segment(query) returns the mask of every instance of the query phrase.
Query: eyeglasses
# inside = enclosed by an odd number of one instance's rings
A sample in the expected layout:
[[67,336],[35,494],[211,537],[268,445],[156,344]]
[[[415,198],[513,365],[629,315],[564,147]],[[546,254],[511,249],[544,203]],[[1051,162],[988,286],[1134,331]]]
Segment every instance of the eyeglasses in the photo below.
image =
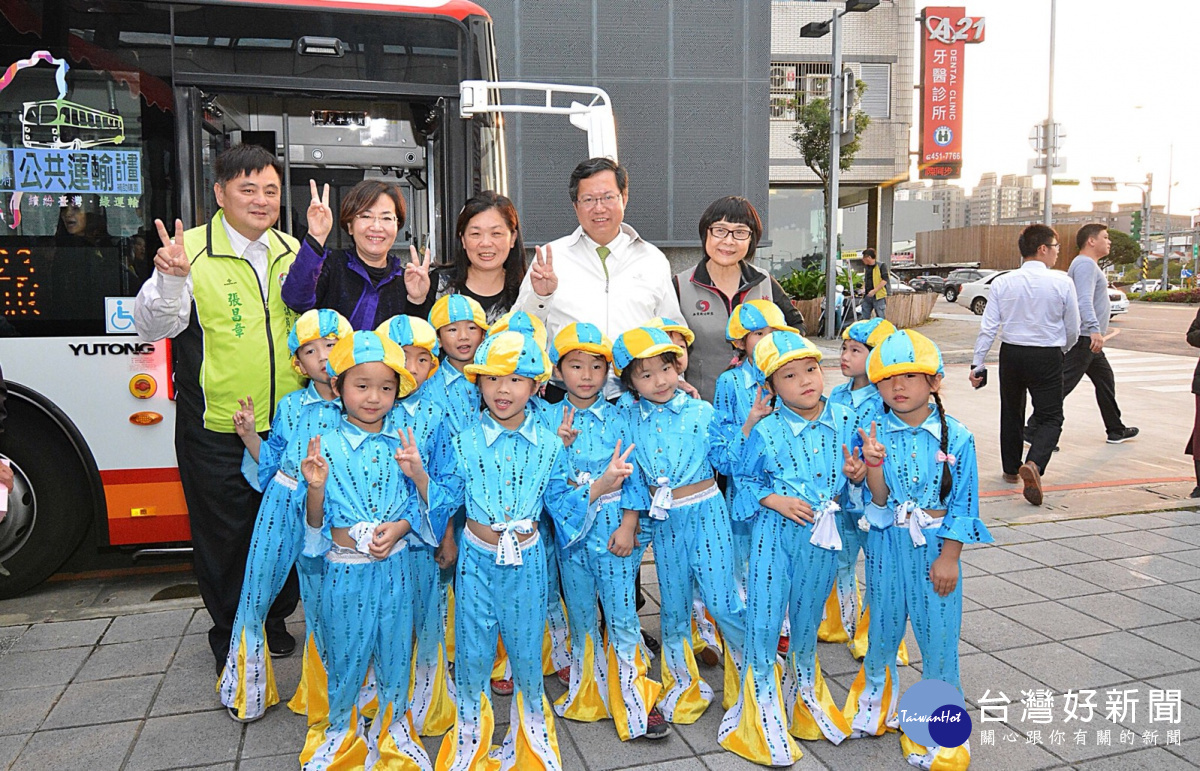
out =
[[1048,244],[1047,245],[1048,248],[1055,249],[1060,248],[1060,243],[1057,242]]
[[381,224],[384,226],[396,226],[398,222],[398,218],[394,215],[389,214],[379,215],[374,215],[366,213],[361,213],[355,216],[355,220],[361,224],[368,225],[375,223]]
[[602,204],[607,207],[613,205],[620,199],[619,195],[613,193],[609,193],[602,196],[585,196],[577,198],[576,202],[584,208],[589,209],[594,208],[598,205]]
[[730,229],[720,226],[712,226],[708,228],[708,232],[717,240],[723,239],[727,236],[732,236],[735,241],[747,241],[754,235],[750,229]]

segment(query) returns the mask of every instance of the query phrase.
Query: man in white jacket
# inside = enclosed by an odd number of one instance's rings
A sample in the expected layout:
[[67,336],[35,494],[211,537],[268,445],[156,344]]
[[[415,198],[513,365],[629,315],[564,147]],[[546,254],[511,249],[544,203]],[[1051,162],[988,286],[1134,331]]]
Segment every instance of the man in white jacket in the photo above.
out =
[[[570,195],[580,227],[572,233],[536,250],[535,260],[523,282],[514,308],[535,314],[545,322],[551,340],[562,327],[574,322],[590,322],[598,327],[611,339],[660,315],[682,321],[668,260],[658,248],[641,238],[635,229],[622,221],[628,199],[628,171],[609,158],[592,158],[577,165],[570,178]],[[618,379],[610,372],[603,396],[611,399],[620,392]]]

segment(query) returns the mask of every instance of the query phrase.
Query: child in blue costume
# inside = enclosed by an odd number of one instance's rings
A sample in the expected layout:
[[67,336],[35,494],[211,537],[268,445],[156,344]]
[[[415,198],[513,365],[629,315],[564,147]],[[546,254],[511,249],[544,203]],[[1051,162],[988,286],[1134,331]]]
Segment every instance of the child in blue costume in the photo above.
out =
[[[452,727],[455,714],[453,684],[448,672],[449,660],[445,644],[446,636],[448,586],[452,579],[452,563],[443,564],[441,550],[421,544],[411,547],[418,593],[415,611],[417,642],[413,665],[414,674],[411,707],[414,727],[420,736],[442,735]],[[424,319],[407,316],[395,316],[382,323],[376,332],[389,338],[404,350],[406,367],[414,377],[417,389],[395,404],[393,416],[400,431],[411,430],[430,473],[436,477],[448,459],[450,439],[444,425],[444,411],[440,401],[426,384],[439,368],[438,356],[439,348],[436,330]]]
[[[693,627],[693,650],[709,667],[720,664],[720,655],[723,650],[723,644],[714,622],[701,600],[698,587],[693,587],[692,623]],[[659,328],[668,334],[670,339],[682,352],[676,359],[680,375],[678,388],[691,397],[700,398],[699,391],[685,380],[688,368],[690,347],[695,341],[695,335],[685,324],[669,317],[659,316],[645,322],[642,326]],[[636,403],[636,393],[624,389],[617,400],[616,406],[625,409]],[[656,653],[660,650],[660,644],[643,631],[643,637],[649,650]]]
[[[302,461],[307,521],[305,555],[324,557],[325,565],[319,602],[329,686],[329,720],[319,741],[309,741],[301,758],[304,771],[362,767],[368,769],[431,769],[429,757],[411,730],[408,703],[414,633],[413,601],[417,591],[409,542],[414,537],[434,544],[433,532],[419,505],[422,490],[427,494],[429,482],[411,429],[401,436],[391,415],[395,400],[416,388],[399,345],[371,331],[359,331],[344,339],[330,351],[328,365],[335,391],[341,398],[345,414],[340,424],[310,441],[308,456]],[[354,704],[369,667],[373,668],[380,707],[367,732]]]
[[[571,659],[570,648],[570,636],[562,590],[556,541],[551,517],[542,517],[539,522],[543,546],[546,550],[548,583],[546,632],[543,641],[543,673],[547,675],[556,674],[562,684],[568,686]],[[543,351],[549,349],[547,329],[541,319],[524,311],[506,312],[492,324],[489,335],[505,331],[515,331],[531,337]],[[536,394],[530,399],[528,407],[531,413],[552,431],[557,431],[561,422],[561,411]],[[502,643],[498,647],[498,656],[493,675],[492,691],[499,695],[511,695],[513,687],[506,654]]]
[[[463,375],[464,368],[472,362],[475,353],[489,328],[484,310],[477,301],[465,295],[451,294],[438,299],[430,310],[428,321],[436,332],[443,356],[442,365],[429,377],[428,390],[431,398],[437,400],[443,411],[443,423],[447,436],[451,438],[479,421],[480,409],[479,392]],[[444,568],[452,566],[457,558],[458,548],[456,529],[462,527],[463,513],[459,512],[443,533],[439,533],[438,562]],[[453,612],[448,613],[446,644],[448,658],[453,661]],[[443,569],[448,607],[453,608],[452,574]]]
[[[866,654],[869,613],[866,603],[861,603],[856,572],[856,564],[865,536],[858,523],[862,516],[865,484],[849,485],[838,520],[843,546],[840,556],[837,582],[826,603],[826,614],[819,631],[819,639],[823,642],[847,643],[854,657],[860,659]],[[845,405],[857,415],[857,428],[868,427],[882,407],[882,398],[865,373],[867,358],[871,350],[897,329],[889,321],[879,318],[855,322],[844,330],[839,364],[842,375],[850,379],[831,389],[829,402]],[[907,664],[907,655],[902,646],[902,663]]]
[[690,624],[694,584],[698,585],[703,602],[716,621],[726,642],[725,693],[734,699],[745,636],[745,606],[737,592],[729,514],[714,477],[714,468],[729,474],[731,463],[729,448],[734,433],[709,403],[687,396],[678,390],[679,372],[676,361],[681,349],[659,328],[640,327],[623,333],[613,345],[613,365],[626,389],[637,393],[637,401],[623,414],[624,434],[635,448],[635,479],[624,487],[621,504],[624,509],[649,512],[651,536],[661,596],[662,649],[661,654],[662,694],[658,703],[668,721],[684,724],[694,723],[708,707],[714,693],[699,675],[694,653]]
[[[849,734],[849,725],[830,695],[817,660],[817,630],[822,618],[824,600],[834,583],[841,543],[835,518],[849,478],[861,482],[866,468],[848,449],[855,435],[855,414],[846,407],[824,401],[820,351],[796,332],[772,332],[755,346],[755,361],[780,405],[773,411],[757,401],[746,423],[753,426],[739,450],[735,474],[744,497],[737,516],[751,515],[753,538],[749,567],[745,673],[737,704],[725,714],[719,733],[721,746],[762,765],[789,766],[803,756],[792,736],[812,741],[824,737],[837,745]],[[791,618],[791,643],[785,659],[783,685],[776,669],[776,647],[785,613]]]
[[[486,409],[479,422],[453,439],[453,460],[430,490],[430,507],[436,522],[465,505],[468,514],[457,565],[455,618],[457,722],[442,743],[437,760],[438,771],[478,771],[496,769],[544,769],[559,771],[562,767],[552,713],[544,693],[541,659],[547,588],[545,555],[536,523],[544,510],[556,519],[559,536],[569,544],[580,537],[599,497],[618,490],[632,468],[615,449],[603,474],[589,485],[572,488],[565,450],[560,439],[525,409],[538,384],[549,378],[550,368],[546,355],[530,337],[511,331],[488,337],[476,352],[475,362],[466,368],[466,376],[478,385]],[[494,718],[488,691],[488,681],[498,634],[504,638],[515,681],[508,731],[500,749],[491,752]]]
[[[670,728],[655,705],[662,686],[647,676],[649,661],[643,650],[634,595],[634,577],[645,549],[637,537],[639,513],[620,508],[620,494],[613,493],[597,501],[598,513],[578,543],[559,552],[563,590],[569,612],[572,646],[567,692],[555,703],[557,715],[590,723],[611,716],[623,742],[640,736],[664,738]],[[562,406],[562,421],[556,430],[563,441],[575,485],[583,485],[602,474],[620,440],[619,409],[604,400],[602,393],[612,355],[612,344],[594,324],[574,323],[560,330],[550,351],[556,374],[568,392]],[[601,633],[597,597],[604,607],[608,645]]]
[[[234,416],[235,428],[246,445],[252,484],[265,491],[256,520],[227,662],[217,688],[230,716],[241,723],[256,720],[279,699],[264,637],[264,626],[269,609],[301,553],[304,541],[303,500],[295,496],[300,464],[306,453],[309,440],[341,420],[341,403],[334,395],[326,367],[327,355],[337,341],[353,332],[348,321],[335,311],[314,309],[300,315],[288,336],[288,344],[295,368],[310,381],[307,387],[281,398],[266,442],[254,431],[253,401],[248,398]],[[320,564],[300,560],[298,573],[307,626],[301,682],[291,707],[303,715],[307,709],[312,725],[325,720],[324,678],[315,635],[319,626],[315,614],[320,583]]]
[[[732,426],[742,426],[746,421],[755,402],[763,393],[763,376],[755,364],[753,353],[758,341],[775,331],[789,331],[799,335],[799,331],[787,325],[782,312],[775,303],[765,300],[752,300],[734,307],[727,324],[726,338],[732,345],[740,362],[737,366],[724,372],[717,378],[713,402],[714,406]],[[732,527],[739,589],[746,595],[746,577],[751,546],[751,514],[738,516],[737,479],[729,478],[726,489],[726,501],[733,518]],[[786,647],[781,644],[781,653],[786,652]]]
[[[959,557],[964,543],[988,543],[994,540],[978,516],[979,496],[974,438],[964,425],[945,414],[938,392],[944,372],[940,351],[934,343],[919,333],[904,329],[889,336],[870,353],[867,369],[869,378],[879,389],[886,407],[868,433],[860,428],[871,499],[864,511],[870,526],[865,545],[867,596],[871,604],[868,652],[850,691],[845,708],[854,738],[880,735],[899,726],[896,711],[900,691],[895,669],[895,654],[910,619],[922,656],[922,678],[943,680],[961,690],[958,653],[962,607]],[[912,766],[940,771],[963,771],[970,763],[969,744],[954,748],[924,747],[901,735],[901,751]]]

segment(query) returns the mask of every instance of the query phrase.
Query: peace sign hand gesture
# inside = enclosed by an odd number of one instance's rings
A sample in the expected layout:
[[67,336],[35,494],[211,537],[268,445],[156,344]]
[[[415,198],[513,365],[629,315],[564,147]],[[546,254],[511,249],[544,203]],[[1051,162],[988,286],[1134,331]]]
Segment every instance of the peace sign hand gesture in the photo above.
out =
[[190,271],[190,263],[186,256],[183,244],[184,232],[182,221],[178,219],[175,222],[175,233],[173,239],[169,234],[162,220],[156,219],[155,223],[162,245],[157,251],[154,258],[155,268],[160,272],[167,275],[178,277],[186,277]]
[[309,443],[307,457],[302,460],[301,469],[303,476],[311,489],[323,489],[328,477],[329,469],[321,451],[321,440],[319,436],[314,436]]
[[545,247],[535,247],[535,259],[530,270],[530,279],[533,290],[538,296],[545,297],[554,293],[558,286],[558,279],[553,268],[553,259],[551,247],[548,243]]
[[773,407],[772,403],[773,395],[769,390],[760,385],[757,388],[756,397],[743,426],[743,433],[747,438],[754,426],[763,418],[769,415],[773,412]]
[[863,441],[862,456],[866,465],[872,467],[877,467],[882,464],[887,454],[886,447],[877,440],[877,428],[876,423],[872,420],[869,433],[860,427],[858,430]]
[[631,443],[622,455],[621,448],[622,440],[618,440],[609,463],[607,467],[597,482],[593,484],[593,500],[605,494],[619,490],[622,486],[624,481],[633,473],[633,465],[627,461],[635,446]]
[[579,430],[573,428],[573,421],[575,414],[575,409],[564,404],[563,411],[563,418],[560,425],[557,429],[557,434],[563,442],[564,447],[570,447],[579,434]]
[[428,247],[423,252],[423,260],[419,254],[415,245],[410,245],[410,263],[405,267],[403,275],[408,298],[411,304],[418,305],[424,303],[431,287],[430,270],[432,258]]
[[329,183],[324,184],[323,194],[319,196],[316,180],[310,179],[310,188],[312,199],[307,212],[307,224],[309,233],[317,243],[323,246],[333,226],[333,215],[329,205]]
[[861,457],[859,449],[856,447],[852,453],[844,443],[842,446],[844,457],[844,461],[843,472],[847,479],[856,484],[861,483],[866,475],[866,466]]
[[233,421],[236,433],[244,439],[250,434],[255,432],[256,421],[254,407],[252,397],[248,396],[244,399],[238,398],[240,409],[235,412],[233,416]]
[[422,458],[410,426],[405,432],[401,432],[399,437],[401,445],[394,456],[402,471],[406,476],[415,481],[422,479],[427,479],[427,473],[424,467]]

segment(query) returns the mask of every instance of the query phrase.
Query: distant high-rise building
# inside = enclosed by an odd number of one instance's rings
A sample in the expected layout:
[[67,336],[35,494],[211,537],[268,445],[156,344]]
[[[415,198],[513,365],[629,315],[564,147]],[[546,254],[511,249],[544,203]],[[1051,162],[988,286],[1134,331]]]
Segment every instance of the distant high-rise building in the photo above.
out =
[[966,193],[962,187],[944,180],[938,180],[929,185],[921,182],[905,183],[897,186],[897,200],[912,200],[933,202],[942,220],[942,229],[960,228],[966,226],[967,208]]

